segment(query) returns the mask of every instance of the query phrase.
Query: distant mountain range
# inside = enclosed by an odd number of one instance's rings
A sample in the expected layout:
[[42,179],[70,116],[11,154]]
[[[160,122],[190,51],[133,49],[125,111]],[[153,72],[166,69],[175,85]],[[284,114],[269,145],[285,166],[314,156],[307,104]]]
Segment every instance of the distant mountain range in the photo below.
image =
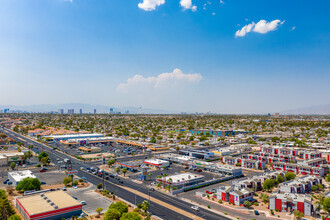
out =
[[75,113],[79,113],[79,110],[82,109],[83,113],[93,113],[94,109],[96,109],[97,113],[108,113],[110,112],[110,108],[113,108],[114,112],[120,112],[123,114],[128,111],[129,111],[130,114],[165,114],[174,113],[163,110],[153,109],[147,109],[135,107],[116,107],[112,106],[94,105],[78,103],[70,103],[68,104],[53,104],[31,105],[27,106],[5,105],[0,105],[0,109],[2,110],[6,109],[10,109],[10,111],[22,111],[33,113],[59,112],[58,111],[59,109],[63,109],[64,113],[68,113],[68,109],[74,109]]
[[309,115],[330,115],[330,104],[327,104],[323,105],[313,106],[301,108],[281,112],[279,113],[283,114],[292,114]]

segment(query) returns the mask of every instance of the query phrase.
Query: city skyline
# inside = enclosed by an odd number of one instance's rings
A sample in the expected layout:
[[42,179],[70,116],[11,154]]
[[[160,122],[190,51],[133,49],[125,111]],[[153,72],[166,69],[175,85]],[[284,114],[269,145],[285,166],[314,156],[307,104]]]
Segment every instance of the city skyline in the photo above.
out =
[[329,104],[330,83],[329,45],[328,2],[307,3],[307,1],[292,2],[280,1],[264,3],[263,1],[188,1],[144,0],[125,2],[63,0],[35,1],[28,0],[24,1],[13,0],[0,2],[0,44],[2,49],[0,53],[1,76],[0,85],[0,104],[21,106],[30,105],[66,103],[87,103],[92,105],[117,106],[131,106],[179,112],[252,113],[278,112],[305,107]]

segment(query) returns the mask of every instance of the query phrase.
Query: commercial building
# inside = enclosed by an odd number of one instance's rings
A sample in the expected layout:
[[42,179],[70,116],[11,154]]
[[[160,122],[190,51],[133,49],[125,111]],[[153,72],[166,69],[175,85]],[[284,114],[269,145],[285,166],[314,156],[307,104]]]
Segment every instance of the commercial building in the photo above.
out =
[[12,162],[19,163],[23,163],[24,159],[24,152],[1,152],[0,155],[0,166],[5,166],[11,163]]
[[83,112],[83,110],[81,108],[79,111],[79,114],[82,114]]
[[102,151],[103,150],[99,147],[88,147],[82,146],[78,148],[80,150],[84,152],[85,153],[98,153]]
[[205,176],[196,174],[188,173],[183,173],[181,174],[174,175],[158,178],[157,179],[157,180],[175,187],[180,188],[182,187],[194,185],[199,183],[203,181]]
[[173,163],[180,164],[184,166],[187,166],[204,170],[223,174],[228,175],[232,175],[235,177],[242,176],[242,168],[229,165],[225,165],[218,163],[207,162],[199,160],[193,157],[174,154],[169,153],[167,154],[163,154],[155,156],[157,158],[169,161]]
[[18,171],[8,172],[8,178],[10,182],[12,182],[14,187],[16,187],[19,183],[21,181],[26,178],[30,177],[31,178],[36,178],[36,176],[29,170],[25,170],[21,171]]
[[273,193],[269,198],[269,209],[272,210],[284,211],[288,212],[292,212],[296,210],[302,213],[307,216],[312,216],[313,214],[314,208],[312,202],[312,197],[305,195],[293,193]]
[[45,138],[49,139],[53,139],[55,141],[66,140],[73,139],[90,138],[104,137],[104,135],[102,134],[73,134],[71,135],[57,135],[45,136]]
[[237,133],[235,131],[231,130],[213,130],[199,129],[190,130],[192,131],[190,132],[194,135],[198,135],[202,134],[207,135],[207,134],[221,137],[229,136],[233,136]]
[[80,138],[74,139],[62,140],[60,141],[61,143],[62,144],[70,146],[71,145],[82,145],[80,146],[87,145],[95,145],[100,144],[109,145],[114,142],[115,142],[115,138],[111,137],[96,137],[94,138]]
[[140,170],[141,165],[143,165],[143,162],[141,161],[127,161],[123,162],[116,162],[116,165],[122,168],[128,168],[126,169],[132,172],[136,172]]
[[96,114],[97,110],[95,108],[93,111],[93,114]]
[[183,155],[193,157],[200,159],[207,159],[214,156],[214,153],[212,152],[201,150],[179,150],[178,154]]
[[58,114],[64,114],[64,110],[62,109],[58,109]]
[[158,159],[148,159],[150,160],[145,160],[144,163],[158,168],[161,167],[166,167],[170,166],[170,165],[169,161]]
[[58,220],[70,218],[73,216],[79,216],[82,212],[82,204],[66,193],[60,190],[58,191],[51,191],[43,193],[39,193],[22,197],[16,198],[16,206],[19,211],[25,220],[39,220],[43,219],[52,220]]
[[68,109],[68,114],[74,114],[74,109]]

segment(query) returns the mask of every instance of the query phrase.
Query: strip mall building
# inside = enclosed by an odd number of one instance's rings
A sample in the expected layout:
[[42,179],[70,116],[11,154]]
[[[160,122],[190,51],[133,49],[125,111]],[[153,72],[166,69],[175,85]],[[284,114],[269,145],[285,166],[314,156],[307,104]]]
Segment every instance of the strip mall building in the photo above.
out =
[[82,204],[63,191],[51,191],[43,193],[38,193],[31,195],[16,198],[16,207],[19,211],[25,220],[45,220],[43,219],[52,220],[60,220],[64,218],[70,218],[73,216],[79,216],[82,212]]

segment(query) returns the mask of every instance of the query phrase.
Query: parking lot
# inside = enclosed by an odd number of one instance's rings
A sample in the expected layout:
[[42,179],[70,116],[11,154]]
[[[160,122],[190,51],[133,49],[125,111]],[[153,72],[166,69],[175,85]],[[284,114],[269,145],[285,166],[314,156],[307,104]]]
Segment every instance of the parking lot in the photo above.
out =
[[[47,185],[63,184],[63,180],[66,176],[64,172],[58,171],[50,171],[41,173],[38,171],[34,171],[33,174],[42,182],[46,182]],[[78,178],[73,178],[76,179]]]
[[[120,157],[130,155],[135,155],[140,154],[142,153],[142,149],[137,147],[130,147],[120,144],[114,143],[107,145],[104,144],[94,145],[101,148],[102,149],[101,153],[115,153],[117,157]],[[48,145],[52,147],[57,148],[66,153],[73,156],[82,154],[84,153],[79,150],[79,145],[75,145],[71,146],[63,145],[59,143],[55,142],[49,142]]]
[[112,202],[108,199],[99,194],[94,191],[96,187],[95,186],[91,184],[90,186],[86,188],[80,189],[69,188],[67,191],[68,194],[72,196],[77,198],[77,200],[86,202],[86,205],[83,205],[83,210],[88,213],[92,215],[93,215],[97,214],[95,210],[99,207],[103,208],[103,212],[105,212],[109,207]]
[[[166,169],[158,169],[152,168],[148,170],[148,174],[152,173],[152,175],[150,176],[148,175],[147,178],[146,184],[150,184],[151,182],[155,182],[157,178],[157,176],[162,176],[163,174],[167,174],[167,176],[168,176],[185,173],[190,173],[195,174],[202,175],[205,177],[204,181],[211,180],[217,178],[221,177],[220,176],[219,174],[208,172],[205,171],[199,172],[187,169],[185,169],[185,167],[178,165],[174,164],[170,164],[172,165],[168,168]],[[131,179],[136,180],[140,178],[140,173],[129,173],[130,180]]]

